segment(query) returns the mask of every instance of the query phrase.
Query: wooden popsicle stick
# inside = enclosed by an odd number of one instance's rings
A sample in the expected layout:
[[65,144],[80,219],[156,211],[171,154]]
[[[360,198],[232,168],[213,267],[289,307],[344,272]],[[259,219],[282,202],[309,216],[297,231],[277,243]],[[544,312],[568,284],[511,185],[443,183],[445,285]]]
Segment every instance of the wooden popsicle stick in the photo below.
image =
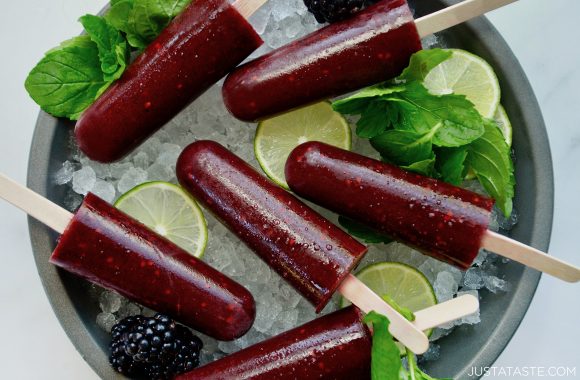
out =
[[429,346],[429,341],[425,334],[413,324],[382,299],[356,277],[351,274],[343,281],[338,291],[366,314],[373,310],[388,317],[390,321],[389,330],[394,337],[416,354],[420,354],[426,352]]
[[483,238],[482,247],[483,248],[505,257],[521,263],[527,266],[561,279],[568,282],[576,282],[580,281],[580,268],[548,255],[541,251],[497,233],[492,231],[487,231]]
[[414,311],[415,319],[412,323],[419,329],[423,331],[445,324],[474,313],[479,309],[479,302],[477,298],[470,294],[466,294],[459,297],[435,305],[431,307],[415,312]]
[[239,13],[246,19],[250,17],[254,13],[263,5],[269,0],[237,0],[233,3],[233,7],[236,8]]
[[420,37],[422,38],[435,33],[441,31],[498,8],[518,0],[465,0],[459,3],[428,15],[415,20],[415,23]]
[[0,197],[17,207],[21,209],[31,216],[58,232],[62,234],[65,230],[73,216],[71,213],[59,206],[22,185],[14,181],[1,173],[0,174]]

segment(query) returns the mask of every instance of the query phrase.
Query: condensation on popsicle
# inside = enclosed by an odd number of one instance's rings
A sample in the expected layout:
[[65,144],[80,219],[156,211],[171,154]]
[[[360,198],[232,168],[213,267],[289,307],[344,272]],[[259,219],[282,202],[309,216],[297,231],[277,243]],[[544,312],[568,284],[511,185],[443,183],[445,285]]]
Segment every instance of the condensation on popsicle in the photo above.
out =
[[89,193],[61,237],[55,250],[50,259],[51,263],[101,286],[114,290],[130,299],[150,308],[169,315],[181,322],[203,333],[221,340],[231,340],[241,336],[251,327],[255,316],[255,304],[252,296],[246,289],[219,272],[94,195]]
[[400,74],[409,62],[411,55],[422,48],[412,14],[405,0],[383,0],[346,20],[329,25],[305,37],[273,51],[239,67],[228,76],[223,87],[223,96],[227,108],[236,118],[247,121],[260,120],[320,100],[330,98],[390,79]]
[[310,380],[359,380],[370,379],[371,345],[371,333],[361,321],[362,317],[358,308],[351,306],[315,320],[202,367],[177,377],[178,380],[194,379],[199,380],[244,380],[248,379],[259,380],[291,379]]
[[225,225],[308,300],[320,311],[341,283],[349,274],[368,249],[286,191],[272,183],[248,164],[219,144],[211,141],[198,141],[187,147],[178,159],[177,176],[181,185],[193,195]]
[[262,40],[242,15],[225,0],[199,0],[193,2],[179,15],[164,30],[128,68],[121,78],[116,82],[85,111],[76,125],[75,134],[80,149],[91,159],[103,162],[111,162],[119,159],[132,151],[185,107],[231,70],[262,44]]
[[493,200],[470,191],[430,178],[402,170],[397,167],[319,142],[308,142],[294,149],[287,160],[285,169],[286,179],[290,187],[295,193],[328,209],[361,222],[392,237],[418,249],[428,255],[463,269],[469,268],[477,255],[488,226]]

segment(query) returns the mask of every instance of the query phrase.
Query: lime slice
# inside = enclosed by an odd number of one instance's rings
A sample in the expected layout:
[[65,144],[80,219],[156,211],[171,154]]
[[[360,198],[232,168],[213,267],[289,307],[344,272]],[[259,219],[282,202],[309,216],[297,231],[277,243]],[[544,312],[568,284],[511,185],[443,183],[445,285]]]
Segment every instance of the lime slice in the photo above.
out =
[[130,190],[119,198],[115,204],[118,209],[128,214],[196,257],[201,258],[205,249],[208,235],[206,221],[202,212],[196,201],[179,186],[165,182],[149,182],[140,185]]
[[500,104],[495,115],[494,114],[494,119],[497,123],[501,130],[505,138],[507,144],[511,147],[512,143],[512,127],[511,123],[503,106]]
[[351,132],[349,124],[340,114],[334,111],[329,102],[323,102],[292,111],[264,121],[258,125],[254,141],[254,149],[257,160],[267,176],[280,186],[288,189],[284,173],[285,163],[292,150],[297,146],[308,141],[319,141],[346,149],[351,149]]
[[[437,299],[433,288],[427,278],[418,270],[408,265],[396,262],[382,262],[366,267],[357,274],[357,278],[365,284],[379,296],[387,295],[399,305],[408,309],[414,312],[437,304]],[[343,308],[351,303],[343,297],[340,301]],[[431,330],[426,332],[429,337]]]
[[464,95],[472,102],[483,117],[492,118],[495,114],[500,101],[501,91],[497,77],[492,68],[486,61],[475,55],[460,49],[450,49],[453,53],[452,57],[438,65],[428,73],[424,81],[424,85],[434,94],[450,94],[452,93]]

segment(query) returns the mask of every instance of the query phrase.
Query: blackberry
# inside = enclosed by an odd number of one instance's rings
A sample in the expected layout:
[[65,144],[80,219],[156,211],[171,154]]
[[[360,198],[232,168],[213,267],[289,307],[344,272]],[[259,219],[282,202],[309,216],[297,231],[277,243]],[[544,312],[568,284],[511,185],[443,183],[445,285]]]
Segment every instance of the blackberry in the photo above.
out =
[[185,327],[177,324],[166,315],[158,314],[151,318],[141,316],[129,317],[124,319],[112,328],[112,341],[110,345],[110,362],[115,370],[131,378],[142,378],[154,380],[161,379],[171,379],[177,374],[189,371],[196,367],[199,363],[199,355],[203,345],[200,339]]
[[304,2],[309,11],[313,14],[319,23],[323,23],[327,22],[331,23],[345,19],[362,10],[362,9],[379,1],[380,0],[304,0]]

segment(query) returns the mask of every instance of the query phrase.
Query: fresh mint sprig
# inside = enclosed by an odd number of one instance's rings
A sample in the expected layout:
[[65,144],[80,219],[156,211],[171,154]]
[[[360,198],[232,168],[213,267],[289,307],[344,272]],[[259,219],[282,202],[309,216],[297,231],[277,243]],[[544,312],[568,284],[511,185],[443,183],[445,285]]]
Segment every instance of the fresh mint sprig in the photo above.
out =
[[192,0],[111,0],[111,7],[104,17],[87,15],[79,19],[88,35],[73,38],[50,50],[30,72],[25,82],[25,88],[33,100],[45,111],[55,116],[77,120],[82,112],[87,108],[115,81],[119,79],[128,66],[131,48],[143,50]]
[[360,115],[356,130],[358,137],[370,139],[371,144],[381,155],[384,161],[392,163],[410,171],[437,178],[455,185],[460,185],[471,168],[485,189],[497,202],[498,206],[506,216],[511,215],[515,181],[509,147],[495,121],[483,118],[472,103],[463,95],[452,94],[438,95],[431,94],[423,84],[426,75],[439,64],[452,56],[451,51],[441,49],[421,50],[412,56],[409,65],[400,76],[393,80],[364,89],[349,97],[333,102],[333,108],[343,114]]

